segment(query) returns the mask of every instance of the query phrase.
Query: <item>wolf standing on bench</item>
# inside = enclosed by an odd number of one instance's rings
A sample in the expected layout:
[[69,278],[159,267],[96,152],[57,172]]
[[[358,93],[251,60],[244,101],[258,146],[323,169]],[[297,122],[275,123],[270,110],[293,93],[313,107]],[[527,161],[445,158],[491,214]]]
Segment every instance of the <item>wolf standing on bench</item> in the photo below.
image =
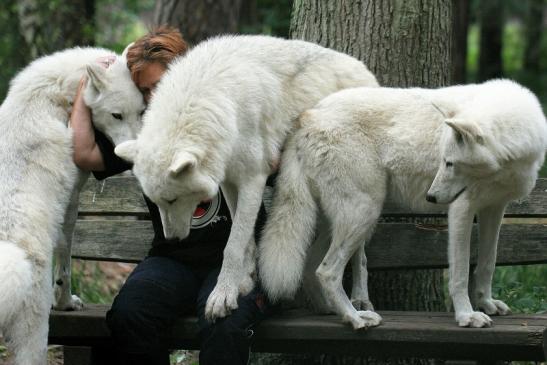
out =
[[[495,265],[498,234],[505,207],[509,201],[526,196],[533,188],[547,148],[547,125],[538,100],[530,91],[509,80],[497,80],[478,85],[456,86],[434,90],[418,89],[362,88],[341,91],[322,100],[318,105],[302,114],[300,120],[301,128],[290,137],[285,148],[276,187],[271,214],[267,222],[260,245],[259,268],[264,289],[273,299],[292,296],[299,287],[304,270],[308,250],[314,231],[318,209],[328,218],[333,239],[320,265],[305,268],[316,273],[315,291],[304,284],[310,294],[322,293],[330,306],[356,329],[368,326],[369,318],[353,307],[342,287],[342,275],[346,265],[355,252],[359,252],[370,238],[386,197],[417,211],[430,212],[438,207],[427,202],[448,205],[449,235],[449,289],[455,311],[456,320],[460,326],[483,327],[492,324],[488,314],[507,314],[510,309],[502,302],[492,298],[491,285]],[[487,313],[473,311],[468,293],[468,283],[471,229],[475,213],[479,222],[479,243],[474,292],[476,306]],[[367,270],[355,273],[361,266],[353,261],[354,281],[363,283],[366,291]]]
[[[54,305],[60,309],[78,309],[82,305],[77,297],[70,295],[69,287],[70,259],[69,245],[76,218],[79,186],[88,176],[77,169],[72,160],[72,133],[67,127],[70,105],[75,95],[80,78],[87,72],[89,79],[85,87],[85,102],[90,106],[99,128],[119,141],[123,137],[114,113],[125,119],[125,128],[140,129],[140,114],[144,108],[142,97],[132,81],[124,59],[107,50],[90,48],[75,48],[44,57],[33,62],[12,80],[8,94],[0,108],[0,326],[8,340],[8,344],[15,354],[15,365],[46,365],[47,359],[48,314],[53,303],[52,276],[52,257],[54,248],[61,257],[56,261],[62,263],[56,273],[56,280],[63,281]],[[131,138],[129,133],[124,139]]]
[[215,287],[207,301],[205,316],[211,320],[224,317],[237,307],[238,296],[248,294],[255,285],[256,268],[253,230],[267,178],[274,170],[280,156],[280,150],[298,115],[327,95],[344,88],[360,86],[377,86],[375,78],[361,62],[349,56],[308,42],[261,36],[228,36],[211,39],[198,45],[184,57],[173,63],[158,85],[144,119],[143,129],[137,140],[124,143],[116,147],[116,153],[123,158],[135,162],[133,170],[147,196],[158,205],[166,238],[183,238],[188,235],[193,211],[199,202],[215,196],[221,186],[233,218],[233,224],[224,253],[222,268]]

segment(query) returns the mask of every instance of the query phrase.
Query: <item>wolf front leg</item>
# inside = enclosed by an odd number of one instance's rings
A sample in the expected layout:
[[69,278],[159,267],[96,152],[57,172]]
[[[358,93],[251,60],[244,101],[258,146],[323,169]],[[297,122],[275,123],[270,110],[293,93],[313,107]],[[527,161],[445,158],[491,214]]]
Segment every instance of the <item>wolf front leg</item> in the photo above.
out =
[[222,188],[232,215],[232,226],[229,238],[224,253],[223,263],[216,284],[207,301],[205,311],[206,318],[211,321],[224,317],[237,307],[237,301],[239,294],[244,295],[248,294],[254,287],[256,279],[256,260],[255,256],[256,246],[253,236],[256,219],[261,205],[267,175],[260,175],[246,180],[236,188],[229,185]]
[[62,229],[55,250],[54,287],[54,299],[53,308],[57,310],[79,310],[83,308],[83,303],[79,297],[71,294],[71,252],[73,235],[78,213],[79,193],[88,178],[89,174],[78,170],[78,175],[65,214]]
[[490,326],[492,321],[485,313],[473,311],[468,292],[470,253],[470,240],[474,215],[469,203],[464,197],[461,197],[450,205],[448,217],[449,221],[449,241],[448,248],[449,270],[449,292],[452,299],[455,312],[455,318],[459,326],[466,327],[479,327]]
[[472,294],[477,307],[490,315],[506,315],[510,313],[509,307],[502,301],[493,299],[491,290],[493,274],[495,269],[497,250],[497,246],[501,224],[506,204],[499,204],[501,205],[491,206],[480,210],[478,214],[479,233],[478,259],[476,268],[474,272],[474,289]]

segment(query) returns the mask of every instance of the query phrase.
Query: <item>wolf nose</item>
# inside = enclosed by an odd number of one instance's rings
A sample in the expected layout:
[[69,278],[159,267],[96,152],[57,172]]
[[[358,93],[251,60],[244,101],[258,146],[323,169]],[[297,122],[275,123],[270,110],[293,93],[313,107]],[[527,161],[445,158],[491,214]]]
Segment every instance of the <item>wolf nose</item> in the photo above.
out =
[[435,196],[433,195],[427,194],[426,196],[426,200],[429,202],[433,203],[437,203],[437,200]]

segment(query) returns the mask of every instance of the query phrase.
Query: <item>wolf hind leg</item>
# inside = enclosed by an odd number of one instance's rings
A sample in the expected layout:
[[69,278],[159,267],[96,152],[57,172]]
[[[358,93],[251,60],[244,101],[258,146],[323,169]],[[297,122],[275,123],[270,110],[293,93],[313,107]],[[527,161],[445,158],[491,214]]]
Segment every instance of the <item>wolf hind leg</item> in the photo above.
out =
[[[348,262],[359,250],[363,250],[364,241],[374,226],[381,211],[382,202],[366,193],[358,191],[351,196],[346,193],[340,194],[325,194],[322,198],[322,205],[332,224],[332,239],[331,244],[322,262],[316,271],[318,278],[326,297],[334,311],[343,317],[343,321],[351,324],[354,329],[361,329],[379,325],[382,318],[376,313],[370,310],[356,310],[345,292],[342,284],[343,272]],[[363,290],[361,299],[365,301],[365,294]],[[361,291],[363,282],[358,283]],[[357,258],[363,258],[357,253]],[[339,199],[342,195],[346,199]]]
[[324,294],[320,283],[316,274],[316,271],[323,259],[329,247],[331,239],[330,227],[326,218],[322,212],[318,212],[318,220],[316,236],[308,251],[304,268],[303,275],[302,289],[305,294],[306,304],[310,306],[316,313],[332,313],[332,309],[329,304]]
[[52,299],[51,294],[51,273],[51,266],[44,268],[39,268],[33,275],[33,280],[38,280],[33,286],[20,310],[11,322],[9,328],[5,329],[10,339],[8,343],[15,354],[14,365],[47,365],[48,320]]
[[54,275],[54,299],[53,308],[57,310],[81,310],[83,307],[83,303],[79,297],[71,294],[71,254],[73,235],[78,213],[79,194],[83,186],[88,178],[89,174],[78,170],[78,175],[65,214],[63,222],[62,230],[59,235],[59,239],[54,251],[55,262]]
[[[364,247],[358,247],[351,259],[352,277],[351,304],[358,310],[366,310],[373,311],[374,307],[369,297],[368,288],[368,279],[367,260]],[[365,236],[365,242],[367,242],[370,235]]]
[[479,232],[478,259],[476,268],[474,272],[474,286],[472,294],[476,306],[489,315],[506,315],[511,313],[510,308],[502,301],[493,299],[491,289],[493,276],[495,269],[497,250],[497,244],[499,236],[499,232],[505,208],[505,204],[495,206],[491,206],[478,211]]

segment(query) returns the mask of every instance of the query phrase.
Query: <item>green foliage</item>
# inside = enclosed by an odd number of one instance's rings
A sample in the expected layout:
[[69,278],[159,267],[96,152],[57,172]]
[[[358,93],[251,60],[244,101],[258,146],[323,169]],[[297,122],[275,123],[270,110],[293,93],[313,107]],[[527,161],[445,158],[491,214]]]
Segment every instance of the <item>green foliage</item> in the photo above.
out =
[[170,365],[197,365],[199,364],[198,360],[198,356],[199,352],[197,351],[177,350],[179,351],[173,351],[170,355]]
[[264,34],[288,38],[289,34],[290,18],[290,14],[292,7],[293,0],[256,0],[248,2],[250,7],[243,9],[240,21],[239,32],[246,34]]
[[77,294],[84,303],[103,304],[111,304],[116,293],[110,290],[104,284],[107,279],[96,263],[76,260],[73,260],[72,277],[72,292]]
[[498,299],[502,300],[512,309],[513,313],[547,313],[547,265],[529,265],[525,266],[518,266],[498,267],[495,272],[492,291],[493,296]]
[[140,15],[144,12],[148,12],[152,11],[155,3],[153,0],[145,0],[141,1],[133,0],[96,0],[97,13],[96,17],[97,25],[97,31],[95,35],[96,45],[111,49],[117,52],[121,53],[127,45],[139,37],[145,34],[148,30],[144,24],[140,21]]
[[28,50],[21,34],[17,31],[18,27],[16,1],[14,0],[7,0],[0,2],[0,91],[0,103],[4,99],[8,89],[9,81],[29,60]]

